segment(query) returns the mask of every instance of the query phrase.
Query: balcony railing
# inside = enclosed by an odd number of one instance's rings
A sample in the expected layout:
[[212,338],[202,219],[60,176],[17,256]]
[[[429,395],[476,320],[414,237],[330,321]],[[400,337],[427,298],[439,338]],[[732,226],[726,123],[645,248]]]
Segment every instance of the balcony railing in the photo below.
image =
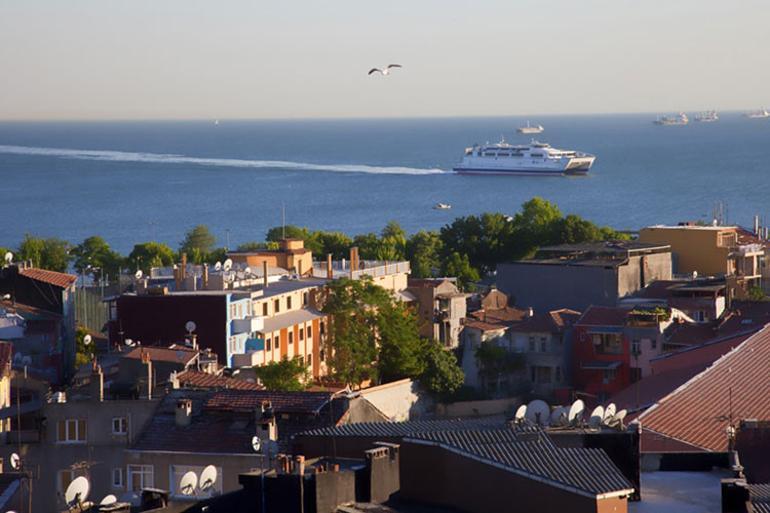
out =
[[264,319],[260,316],[255,317],[249,317],[242,319],[232,319],[232,334],[251,333],[264,330]]

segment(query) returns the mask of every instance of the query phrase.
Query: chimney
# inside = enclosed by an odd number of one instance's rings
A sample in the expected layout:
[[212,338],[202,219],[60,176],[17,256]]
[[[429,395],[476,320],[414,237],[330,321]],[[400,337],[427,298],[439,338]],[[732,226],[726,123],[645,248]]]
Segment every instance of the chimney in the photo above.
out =
[[182,282],[181,277],[180,279],[181,273],[179,267],[175,264],[174,263],[173,269],[173,273],[175,284],[175,290],[179,291],[182,290]]
[[181,427],[185,427],[191,425],[192,409],[192,400],[184,398],[177,401],[175,412],[175,422],[176,426]]
[[760,234],[760,224],[759,215],[755,215],[753,219],[753,228],[754,234],[759,236]]
[[209,270],[208,264],[204,263],[203,267],[202,282],[202,289],[204,290],[208,290]]
[[330,253],[328,254],[327,255],[326,267],[327,275],[327,279],[330,279],[329,280],[333,279],[332,258],[332,254]]
[[294,459],[295,461],[295,473],[300,476],[303,476],[305,471],[305,457],[302,455],[296,455]]
[[140,398],[145,399],[152,399],[153,377],[153,370],[151,358],[149,353],[142,350],[141,356],[141,360],[142,364],[146,367],[145,380],[146,389],[143,394],[140,390]]
[[264,288],[268,288],[269,281],[268,280],[268,264],[267,260],[263,260],[263,284]]
[[187,264],[187,257],[186,252],[182,252],[181,256],[180,278],[183,283],[186,280],[187,276],[186,270]]
[[92,370],[90,385],[91,391],[91,399],[97,401],[102,402],[104,399],[104,381],[103,372],[100,366],[99,366],[94,359]]

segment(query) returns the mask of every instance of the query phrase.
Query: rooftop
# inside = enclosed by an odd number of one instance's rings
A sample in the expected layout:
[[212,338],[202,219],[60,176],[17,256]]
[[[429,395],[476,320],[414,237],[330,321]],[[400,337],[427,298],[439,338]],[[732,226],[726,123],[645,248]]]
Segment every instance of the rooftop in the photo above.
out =
[[62,288],[67,288],[77,281],[77,276],[74,275],[36,268],[19,268],[19,275],[41,282],[56,286]]
[[464,326],[486,331],[505,329],[528,318],[529,314],[529,310],[515,307],[506,306],[502,308],[492,309],[483,309],[472,312],[470,312],[463,322]]
[[141,346],[135,348],[123,356],[123,358],[136,359],[141,359],[143,354],[148,354],[152,362],[163,362],[176,363],[186,365],[199,356],[199,351],[185,346],[177,345],[173,345],[167,348],[151,346]]
[[626,320],[629,314],[629,309],[617,307],[612,307],[596,306],[592,305],[587,309],[575,324],[581,326],[604,326],[621,327],[625,326]]
[[326,317],[324,313],[311,308],[306,308],[264,318],[264,325],[261,331],[265,333],[275,331],[302,323]]
[[422,433],[453,431],[463,431],[471,429],[499,429],[505,427],[506,423],[503,417],[495,416],[470,419],[451,419],[396,422],[372,422],[345,424],[340,426],[309,430],[300,434],[304,436],[311,436],[358,437],[382,437],[397,438],[416,435]]
[[193,370],[186,370],[175,374],[174,379],[177,381],[180,388],[189,389],[224,389],[247,390],[263,390],[264,386],[256,383],[221,375],[217,375]]

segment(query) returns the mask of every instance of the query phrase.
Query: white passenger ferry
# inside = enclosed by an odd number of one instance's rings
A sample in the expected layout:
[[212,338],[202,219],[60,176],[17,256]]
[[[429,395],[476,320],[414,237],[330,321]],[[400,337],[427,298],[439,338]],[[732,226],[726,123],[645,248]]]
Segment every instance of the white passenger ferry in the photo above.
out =
[[455,172],[463,174],[532,175],[549,175],[586,174],[594,163],[596,157],[590,154],[569,150],[556,149],[545,143],[538,142],[533,140],[529,145],[511,145],[502,140],[498,143],[479,145],[475,145],[466,149],[465,154],[461,162],[454,167]]
[[517,132],[523,134],[539,134],[544,131],[544,127],[541,125],[531,125],[529,121],[527,121],[526,125],[517,128]]

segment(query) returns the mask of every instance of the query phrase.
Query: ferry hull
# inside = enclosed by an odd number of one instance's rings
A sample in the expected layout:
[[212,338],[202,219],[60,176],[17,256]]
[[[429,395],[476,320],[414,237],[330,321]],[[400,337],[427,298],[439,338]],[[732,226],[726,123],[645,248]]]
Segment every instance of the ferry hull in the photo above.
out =
[[591,157],[572,158],[566,165],[547,167],[512,167],[498,166],[468,165],[460,164],[454,167],[453,171],[458,174],[469,175],[523,176],[553,176],[576,175],[586,175],[594,163],[595,158]]

